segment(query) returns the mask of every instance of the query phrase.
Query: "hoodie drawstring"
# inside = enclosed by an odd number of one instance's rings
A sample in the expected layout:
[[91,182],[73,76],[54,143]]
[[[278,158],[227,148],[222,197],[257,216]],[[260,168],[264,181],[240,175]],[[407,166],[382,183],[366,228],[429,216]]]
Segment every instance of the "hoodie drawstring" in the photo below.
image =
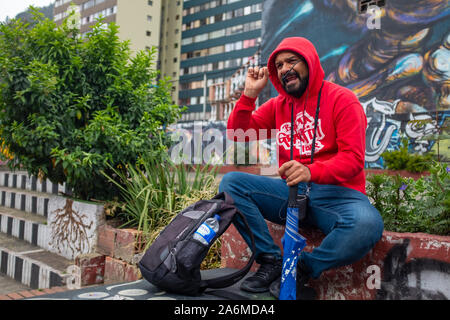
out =
[[[316,136],[320,107],[320,102],[321,94],[324,82],[322,82],[319,92],[318,99],[315,116],[314,127],[314,132],[311,151],[311,165],[313,162],[315,147]],[[294,104],[291,100],[291,141],[290,156],[290,160],[293,160],[294,138]],[[305,113],[309,90],[307,90],[305,99],[305,103],[303,113],[303,125],[302,132],[299,137],[300,141],[299,156],[301,160],[301,147],[302,137],[304,129],[305,123]],[[308,182],[307,188],[306,195],[308,195],[311,187],[311,182]],[[298,190],[298,185],[290,187],[292,193],[295,194],[294,188]]]

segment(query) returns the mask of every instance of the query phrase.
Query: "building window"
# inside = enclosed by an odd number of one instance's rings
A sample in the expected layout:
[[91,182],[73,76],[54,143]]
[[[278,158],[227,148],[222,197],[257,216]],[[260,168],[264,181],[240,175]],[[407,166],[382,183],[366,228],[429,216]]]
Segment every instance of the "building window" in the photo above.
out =
[[89,0],[91,1],[86,2],[82,5],[82,9],[84,10],[89,9],[89,8],[94,6],[95,5],[95,1],[93,0]]
[[148,4],[149,6],[153,6],[153,1],[152,0],[148,0]]
[[149,36],[151,36],[151,31],[146,31],[146,35]]
[[152,20],[152,16],[151,15],[147,15],[147,19],[150,23]]

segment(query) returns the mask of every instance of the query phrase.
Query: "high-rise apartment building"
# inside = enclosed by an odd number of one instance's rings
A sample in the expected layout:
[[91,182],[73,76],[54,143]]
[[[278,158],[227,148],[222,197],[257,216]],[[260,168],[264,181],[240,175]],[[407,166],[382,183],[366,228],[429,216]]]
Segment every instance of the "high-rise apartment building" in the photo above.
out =
[[119,27],[119,37],[123,40],[130,40],[131,50],[142,50],[154,46],[158,48],[158,54],[156,68],[160,70],[162,77],[170,77],[173,101],[179,105],[188,106],[188,111],[183,116],[182,121],[209,119],[211,110],[208,100],[208,89],[211,85],[223,82],[234,74],[257,50],[261,40],[261,20],[263,0],[92,0],[55,0],[54,16],[55,22],[61,22],[71,9],[77,11],[81,34],[87,33],[101,15],[104,19],[104,23],[116,22]]
[[[78,23],[82,35],[90,31],[91,27],[96,23],[98,18],[103,17],[105,25],[114,21],[119,27],[119,39],[124,40],[130,40],[130,49],[135,52],[153,47],[158,48],[155,65],[155,69],[161,70],[161,77],[177,78],[180,64],[180,60],[182,8],[183,4],[182,0],[55,0],[54,19],[59,24],[68,15],[70,11],[74,10],[79,19]],[[176,104],[178,97],[178,82],[172,82],[173,87],[172,94],[173,100]]]
[[223,82],[230,77],[256,53],[261,40],[261,20],[263,0],[185,0],[183,4],[183,20],[181,42],[181,60],[179,82],[179,104],[188,106],[188,112],[183,115],[182,121],[202,120],[210,118],[210,107],[208,103],[208,87],[214,84]]

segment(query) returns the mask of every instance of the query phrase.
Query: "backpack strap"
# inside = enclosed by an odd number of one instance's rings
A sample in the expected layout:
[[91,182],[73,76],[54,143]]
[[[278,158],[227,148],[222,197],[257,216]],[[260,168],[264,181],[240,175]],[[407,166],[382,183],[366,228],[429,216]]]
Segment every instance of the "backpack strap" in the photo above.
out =
[[236,212],[240,217],[243,221],[248,233],[251,238],[252,249],[252,254],[247,264],[241,269],[237,271],[227,275],[211,279],[205,280],[201,280],[200,287],[200,291],[203,292],[206,288],[210,288],[217,289],[227,287],[233,285],[239,281],[249,272],[252,265],[255,259],[255,253],[256,249],[255,245],[254,236],[248,224],[247,220],[243,214],[236,208]]

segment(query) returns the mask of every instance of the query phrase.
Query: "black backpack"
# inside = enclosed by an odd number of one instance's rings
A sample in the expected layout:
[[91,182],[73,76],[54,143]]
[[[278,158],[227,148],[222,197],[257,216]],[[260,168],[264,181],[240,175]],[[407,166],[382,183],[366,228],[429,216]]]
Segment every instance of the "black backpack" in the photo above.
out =
[[[208,288],[218,289],[230,286],[242,279],[249,271],[255,258],[255,249],[254,238],[245,217],[234,205],[231,196],[223,191],[210,200],[201,200],[186,208],[179,213],[159,235],[142,257],[138,265],[143,277],[148,281],[159,288],[168,292],[187,295],[198,295],[202,293]],[[200,265],[208,253],[209,249],[216,239],[222,235],[231,223],[235,215],[239,215],[248,230],[252,243],[252,255],[245,267],[231,274],[207,280],[201,280]],[[216,214],[220,216],[219,229],[212,241],[207,246],[194,239],[193,235],[198,228],[207,218],[212,217]]]

